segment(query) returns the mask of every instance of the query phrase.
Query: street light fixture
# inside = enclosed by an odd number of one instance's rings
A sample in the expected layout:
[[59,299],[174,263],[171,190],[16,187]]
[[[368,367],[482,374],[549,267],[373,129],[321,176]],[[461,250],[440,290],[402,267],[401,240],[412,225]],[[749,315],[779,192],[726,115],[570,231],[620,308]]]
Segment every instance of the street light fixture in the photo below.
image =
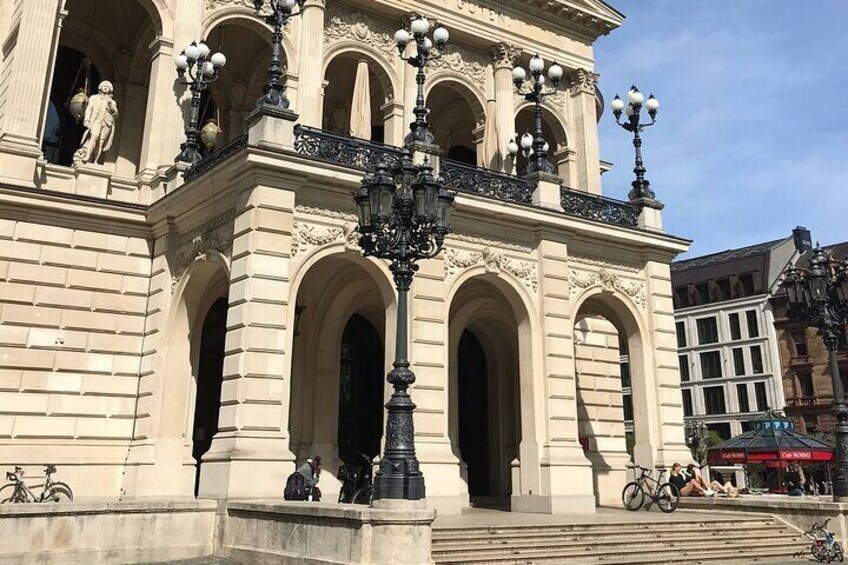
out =
[[[424,89],[425,79],[425,69],[428,63],[442,57],[449,38],[449,31],[444,27],[438,24],[432,34],[432,38],[428,36],[431,26],[430,20],[420,15],[412,14],[409,29],[402,28],[397,31],[394,37],[401,59],[417,69],[416,79],[417,87],[417,93],[416,104],[413,110],[415,121],[410,125],[411,130],[404,140],[406,145],[416,142],[427,145],[433,144],[434,138],[427,122],[427,115],[428,111],[425,105]],[[411,40],[415,45],[415,55],[405,57],[405,52]]]
[[[548,157],[549,146],[543,137],[542,124],[542,103],[546,97],[557,92],[560,83],[563,76],[563,68],[555,62],[549,67],[547,75],[551,83],[550,87],[545,88],[546,78],[544,72],[545,62],[537,53],[530,61],[529,68],[529,80],[527,71],[522,66],[516,66],[511,73],[517,93],[522,96],[528,101],[534,103],[534,121],[535,135],[525,133],[520,140],[520,146],[528,160],[526,174],[537,172],[551,174],[555,170]],[[508,143],[508,150],[513,157],[517,152],[515,143]]]
[[200,43],[193,42],[179,55],[175,58],[175,62],[180,84],[188,85],[192,94],[189,118],[185,131],[186,141],[181,145],[181,149],[175,161],[188,163],[193,166],[202,159],[198,149],[200,134],[198,130],[201,99],[203,93],[207,90],[209,85],[218,79],[221,71],[226,63],[226,58],[220,51],[210,55],[211,50],[202,40]]
[[445,236],[450,232],[450,213],[454,197],[446,188],[444,179],[433,175],[433,169],[426,160],[419,166],[413,165],[409,150],[405,148],[401,166],[392,172],[384,161],[378,162],[374,171],[363,178],[360,189],[354,194],[358,215],[359,244],[365,256],[388,259],[398,293],[396,353],[393,369],[386,378],[395,390],[387,404],[386,440],[384,454],[374,480],[373,499],[422,500],[425,495],[424,479],[415,453],[413,413],[415,409],[407,388],[416,381],[408,359],[408,294],[419,260],[433,258],[442,250]]
[[833,477],[833,491],[834,501],[848,501],[848,412],[836,353],[839,346],[845,339],[846,324],[848,324],[848,260],[836,261],[818,245],[813,249],[809,269],[795,268],[788,269],[782,285],[786,291],[788,300],[787,317],[818,329],[828,350],[833,392],[832,411],[837,421],[835,428],[836,446],[836,459]]
[[[269,81],[263,88],[263,94],[257,102],[257,107],[265,107],[277,109],[285,109],[289,108],[290,103],[285,94],[285,86],[282,80],[283,72],[281,60],[281,44],[284,28],[292,17],[302,14],[302,9],[306,0],[267,0],[270,11],[265,11],[266,0],[253,0],[257,18],[273,27],[272,40],[272,54],[270,66],[268,71]],[[300,9],[294,14],[295,5]]]
[[[656,123],[656,117],[660,104],[652,93],[646,101],[644,95],[636,86],[632,86],[627,95],[628,102],[627,105],[617,94],[611,104],[617,124],[627,131],[633,134],[633,143],[636,155],[634,172],[637,178],[632,183],[632,188],[628,195],[630,201],[655,200],[655,194],[650,188],[650,183],[645,178],[645,169],[641,151],[642,141],[640,134],[646,128],[652,126]],[[651,123],[643,123],[641,111],[644,104],[651,119]],[[626,121],[622,123],[620,119],[623,112],[626,117]]]

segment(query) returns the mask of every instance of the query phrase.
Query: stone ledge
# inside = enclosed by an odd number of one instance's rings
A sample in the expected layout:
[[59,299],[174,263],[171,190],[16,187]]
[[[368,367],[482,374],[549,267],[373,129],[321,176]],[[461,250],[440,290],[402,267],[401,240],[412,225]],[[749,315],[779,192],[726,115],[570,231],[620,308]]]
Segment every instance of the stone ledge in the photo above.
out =
[[423,508],[419,509],[377,509],[365,506],[355,505],[342,505],[326,502],[295,502],[265,503],[245,501],[229,501],[227,505],[227,510],[230,514],[242,512],[247,513],[259,513],[273,515],[296,516],[302,518],[325,518],[357,522],[361,524],[422,525],[430,524],[435,518],[436,514],[435,510]]
[[700,508],[723,509],[723,508],[736,509],[741,511],[754,509],[789,510],[812,510],[839,513],[848,513],[848,503],[834,502],[825,498],[815,497],[801,497],[789,498],[774,496],[744,496],[737,498],[714,497],[708,498],[681,498],[679,507],[693,509]]
[[217,508],[217,501],[192,499],[176,500],[139,499],[137,500],[109,501],[95,501],[97,500],[52,504],[44,503],[10,504],[0,506],[0,518],[48,516],[72,515],[116,514],[176,513],[181,512],[215,512]]

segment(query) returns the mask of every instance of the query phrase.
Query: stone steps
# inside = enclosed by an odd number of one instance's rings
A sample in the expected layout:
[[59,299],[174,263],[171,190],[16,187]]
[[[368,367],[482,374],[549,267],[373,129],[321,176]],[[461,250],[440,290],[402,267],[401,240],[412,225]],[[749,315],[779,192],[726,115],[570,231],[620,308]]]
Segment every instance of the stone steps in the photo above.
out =
[[655,521],[528,525],[433,529],[432,556],[436,564],[491,565],[579,564],[584,565],[604,565],[668,563],[672,564],[771,563],[792,558],[797,552],[808,552],[808,545],[797,532],[773,518],[721,518],[707,520],[682,516],[676,521],[675,517]]

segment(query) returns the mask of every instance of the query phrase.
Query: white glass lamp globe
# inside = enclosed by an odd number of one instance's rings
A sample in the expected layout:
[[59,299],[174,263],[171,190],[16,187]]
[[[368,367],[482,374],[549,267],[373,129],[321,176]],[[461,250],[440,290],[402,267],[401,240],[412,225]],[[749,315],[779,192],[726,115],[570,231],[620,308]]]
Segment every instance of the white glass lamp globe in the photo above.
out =
[[641,104],[644,100],[644,95],[637,90],[631,89],[628,93],[628,98],[631,103],[636,104]]
[[532,80],[537,84],[541,86],[545,84],[546,80],[544,75],[542,74],[537,75],[533,75]]
[[199,47],[195,44],[191,44],[186,48],[184,52],[185,56],[189,59],[195,60],[199,58],[201,51]]
[[544,67],[544,61],[538,54],[531,58],[529,66],[531,72],[536,73],[541,72]]
[[519,82],[519,81],[523,82],[526,78],[526,72],[523,67],[517,66],[512,71],[512,75],[513,81]]
[[629,117],[633,115],[634,114],[634,110],[633,105],[627,105],[626,109],[625,110],[625,115]]
[[424,53],[428,53],[432,50],[433,44],[432,40],[428,37],[425,37],[421,48]]
[[175,65],[178,70],[185,71],[188,67],[188,57],[184,54],[179,54],[175,59]]
[[548,153],[550,148],[550,146],[548,142],[545,142],[542,149],[544,151],[542,152]]
[[645,104],[649,111],[650,110],[655,111],[659,108],[660,104],[658,100],[652,94],[647,100]]
[[209,56],[210,52],[210,48],[203,42],[201,42],[198,46],[198,47],[200,51],[200,56],[201,58],[205,58]]
[[222,52],[217,52],[212,55],[210,60],[213,66],[220,68],[224,67],[227,61],[226,57]]
[[433,38],[437,44],[443,45],[447,43],[449,39],[449,32],[444,26],[440,26],[436,28],[433,34]]
[[295,0],[282,0],[282,5],[284,8],[291,9],[295,6],[296,2]]
[[410,39],[409,33],[404,29],[400,29],[395,32],[394,39],[397,45],[402,46],[406,46]]
[[205,61],[203,65],[202,70],[203,74],[207,76],[212,76],[215,72],[215,68],[213,64],[209,61]]
[[526,150],[532,146],[533,142],[533,137],[530,133],[526,133],[522,135],[520,142],[522,148]]
[[507,150],[509,154],[514,156],[518,153],[519,149],[519,147],[514,138],[511,138],[507,144]]
[[549,69],[548,74],[549,78],[554,82],[559,81],[562,77],[564,72],[562,67],[555,62]]
[[423,34],[428,32],[430,28],[430,22],[426,18],[422,17],[412,21],[410,27],[413,33]]
[[625,103],[617,94],[616,97],[612,100],[611,105],[612,109],[615,111],[619,111],[623,110],[625,106]]

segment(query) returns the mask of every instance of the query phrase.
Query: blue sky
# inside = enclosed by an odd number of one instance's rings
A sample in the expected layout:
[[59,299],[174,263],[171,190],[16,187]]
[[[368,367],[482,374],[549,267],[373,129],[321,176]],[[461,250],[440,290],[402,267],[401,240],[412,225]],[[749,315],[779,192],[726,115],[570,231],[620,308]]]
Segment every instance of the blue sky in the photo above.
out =
[[633,150],[629,134],[615,125],[608,103],[617,92],[623,96],[632,82],[646,93],[653,92],[661,102],[657,125],[645,131],[643,149],[648,178],[658,198],[665,204],[664,227],[668,232],[695,240],[688,257],[788,236],[795,225],[805,225],[822,244],[848,241],[848,1],[842,0],[610,0],[611,4],[628,17],[622,27],[596,42],[596,69],[601,75],[600,86],[608,105],[600,123],[601,158],[615,163],[613,170],[603,176],[604,195],[625,200],[633,174]]

